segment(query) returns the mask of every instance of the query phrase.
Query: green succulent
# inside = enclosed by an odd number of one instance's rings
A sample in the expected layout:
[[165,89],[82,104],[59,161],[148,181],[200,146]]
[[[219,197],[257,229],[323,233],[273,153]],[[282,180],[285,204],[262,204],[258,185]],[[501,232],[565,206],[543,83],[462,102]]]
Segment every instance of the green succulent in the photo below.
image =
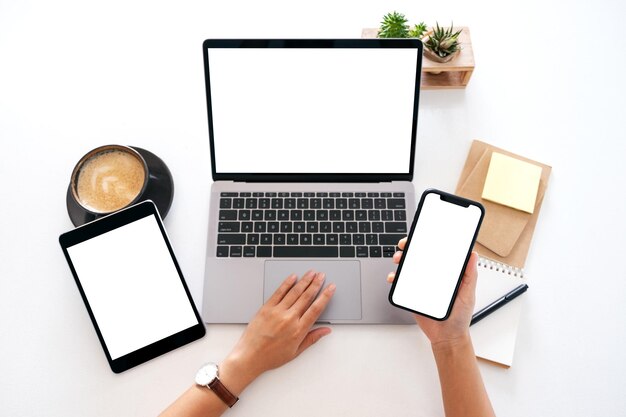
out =
[[437,21],[436,27],[432,28],[433,32],[428,38],[425,43],[425,46],[429,48],[434,53],[443,58],[456,52],[461,49],[458,38],[463,29],[461,29],[455,32],[453,25],[446,29],[439,26]]
[[422,23],[417,24],[411,29],[410,29],[408,33],[408,37],[421,39],[424,35],[427,30],[427,26],[424,22],[420,22]]
[[385,15],[382,22],[377,36],[380,38],[405,38],[409,37],[409,27],[407,24],[408,21],[403,13],[394,12]]

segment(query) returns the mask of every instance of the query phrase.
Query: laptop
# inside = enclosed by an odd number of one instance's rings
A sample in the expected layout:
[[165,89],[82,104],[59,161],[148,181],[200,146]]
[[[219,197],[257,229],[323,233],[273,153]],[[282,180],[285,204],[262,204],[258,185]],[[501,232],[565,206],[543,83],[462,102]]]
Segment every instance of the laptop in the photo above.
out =
[[330,323],[414,323],[411,314],[392,307],[388,301],[389,286],[385,277],[396,268],[391,259],[399,239],[406,236],[416,209],[416,200],[413,179],[422,50],[422,43],[416,39],[266,40],[240,40],[210,39],[203,43],[212,176],[202,316],[207,323],[247,323],[285,278],[293,272],[300,276],[310,269],[326,272],[326,284],[333,282],[337,287],[334,297],[318,321]]

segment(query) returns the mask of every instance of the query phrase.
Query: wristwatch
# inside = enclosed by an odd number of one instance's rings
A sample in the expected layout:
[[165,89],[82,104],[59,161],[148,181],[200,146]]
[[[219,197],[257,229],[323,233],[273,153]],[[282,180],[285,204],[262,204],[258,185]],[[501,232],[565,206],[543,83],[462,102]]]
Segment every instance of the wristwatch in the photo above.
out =
[[195,377],[195,381],[197,385],[204,386],[214,392],[228,407],[232,407],[238,400],[238,397],[231,393],[222,383],[219,378],[219,370],[217,364],[213,363],[207,363],[200,368]]

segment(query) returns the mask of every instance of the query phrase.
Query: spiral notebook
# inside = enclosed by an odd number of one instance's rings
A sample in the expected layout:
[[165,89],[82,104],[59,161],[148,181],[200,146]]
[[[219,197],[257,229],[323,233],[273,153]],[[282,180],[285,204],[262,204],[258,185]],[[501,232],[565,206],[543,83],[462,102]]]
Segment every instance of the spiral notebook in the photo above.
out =
[[[508,367],[512,366],[517,334],[517,330],[523,302],[525,297],[521,296],[515,299],[469,328],[477,357]],[[476,301],[474,313],[485,307],[521,284],[526,283],[523,270],[480,256],[478,264],[478,277],[476,293]]]

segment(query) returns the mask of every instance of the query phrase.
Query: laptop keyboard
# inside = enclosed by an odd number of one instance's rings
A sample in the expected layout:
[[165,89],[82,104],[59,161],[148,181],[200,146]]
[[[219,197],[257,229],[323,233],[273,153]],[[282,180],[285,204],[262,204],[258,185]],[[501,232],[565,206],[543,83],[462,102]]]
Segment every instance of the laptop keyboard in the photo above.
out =
[[222,192],[220,196],[216,257],[323,257],[362,258],[393,257],[398,240],[408,235],[405,194],[401,192],[253,192]]

